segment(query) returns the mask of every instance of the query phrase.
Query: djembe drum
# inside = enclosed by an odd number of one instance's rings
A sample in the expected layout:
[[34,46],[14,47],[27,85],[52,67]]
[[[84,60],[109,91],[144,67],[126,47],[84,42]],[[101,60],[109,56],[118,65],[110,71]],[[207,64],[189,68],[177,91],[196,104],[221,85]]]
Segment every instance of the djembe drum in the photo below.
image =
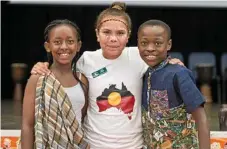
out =
[[219,126],[221,131],[227,131],[227,104],[222,104],[218,115],[219,117]]
[[22,100],[23,96],[23,82],[25,78],[27,66],[27,64],[21,63],[14,63],[12,64],[11,65],[11,69],[12,77],[14,84],[14,88],[13,99],[16,100]]
[[226,90],[227,82],[227,68],[225,68],[223,79],[223,88],[224,94],[221,107],[219,113],[219,126],[221,131],[227,131],[227,101],[226,97],[227,99],[226,95],[227,89]]
[[198,80],[200,84],[200,90],[203,95],[205,98],[206,102],[212,102],[212,97],[211,84],[213,75],[213,71],[214,67],[212,64],[198,64],[197,66],[196,64],[196,69],[198,77]]

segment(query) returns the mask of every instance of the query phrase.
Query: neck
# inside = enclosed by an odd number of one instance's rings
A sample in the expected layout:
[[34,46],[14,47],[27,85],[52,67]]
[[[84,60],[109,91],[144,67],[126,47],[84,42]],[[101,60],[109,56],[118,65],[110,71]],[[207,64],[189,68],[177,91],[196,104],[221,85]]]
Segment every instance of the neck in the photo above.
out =
[[161,65],[162,65],[163,62],[167,60],[167,56],[166,58],[162,60],[156,65],[151,67],[152,69],[156,69],[157,68]]
[[107,56],[103,55],[104,57],[105,58],[111,60],[117,59],[119,56]]
[[72,73],[71,63],[69,64],[64,65],[56,63],[54,63],[52,64],[50,69],[54,72],[56,73],[63,74]]
[[106,59],[113,60],[118,58],[118,56],[119,58],[122,53],[119,55],[108,55],[103,52],[104,53],[102,53],[104,58]]

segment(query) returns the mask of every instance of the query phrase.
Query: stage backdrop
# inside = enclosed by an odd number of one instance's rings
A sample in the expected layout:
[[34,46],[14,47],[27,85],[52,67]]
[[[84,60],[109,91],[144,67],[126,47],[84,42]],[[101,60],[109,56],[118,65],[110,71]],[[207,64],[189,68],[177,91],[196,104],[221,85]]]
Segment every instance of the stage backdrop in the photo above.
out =
[[[43,47],[44,40],[43,35],[44,28],[46,27],[47,23],[55,19],[69,19],[76,22],[81,29],[81,33],[83,42],[81,53],[86,50],[88,51],[92,51],[100,47],[97,45],[94,29],[94,24],[97,16],[106,6],[100,6],[56,5],[30,5],[26,4],[10,5],[6,2],[2,2],[1,15],[2,18],[1,23],[1,54],[2,52],[1,67],[2,71],[1,76],[2,77],[1,81],[2,89],[1,93],[2,99],[7,99],[12,98],[12,92],[13,88],[10,69],[11,63],[18,62],[22,62],[27,63],[29,67],[28,72],[29,72],[32,66],[38,61],[44,61],[47,56]],[[220,54],[227,50],[227,9],[223,8],[198,8],[176,7],[178,8],[170,7],[148,7],[130,6],[126,9],[132,19],[133,26],[132,33],[128,46],[135,46],[137,43],[137,39],[136,35],[138,27],[140,24],[149,19],[159,19],[165,21],[172,29],[173,35],[172,33],[173,44],[172,51],[177,51],[182,52],[185,58],[185,63],[187,66],[187,57],[190,52],[201,51],[209,51],[214,53],[217,57],[217,62],[219,65]],[[220,71],[219,66],[218,68],[218,74]]]

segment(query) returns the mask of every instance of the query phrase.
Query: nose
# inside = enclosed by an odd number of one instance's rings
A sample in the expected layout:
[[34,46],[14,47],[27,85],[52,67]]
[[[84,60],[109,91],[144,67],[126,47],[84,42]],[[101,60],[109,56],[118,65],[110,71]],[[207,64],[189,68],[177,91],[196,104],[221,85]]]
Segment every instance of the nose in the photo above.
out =
[[155,49],[155,45],[153,44],[149,44],[147,47],[147,51],[154,51]]
[[113,35],[110,35],[110,41],[112,42],[116,42],[117,40],[117,36],[115,34],[111,34]]
[[61,45],[61,49],[66,49],[67,48],[67,44],[64,40]]

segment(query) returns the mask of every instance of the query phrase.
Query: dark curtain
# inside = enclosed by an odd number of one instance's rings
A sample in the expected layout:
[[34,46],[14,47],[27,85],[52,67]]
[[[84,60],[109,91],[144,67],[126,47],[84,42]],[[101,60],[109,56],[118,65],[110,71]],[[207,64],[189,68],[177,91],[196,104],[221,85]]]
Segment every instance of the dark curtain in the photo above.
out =
[[[35,63],[39,61],[46,61],[46,53],[43,46],[44,41],[43,34],[44,28],[46,27],[47,23],[55,19],[69,19],[77,23],[81,30],[83,45],[81,50],[81,54],[85,51],[92,51],[99,48],[96,38],[94,29],[94,25],[96,18],[100,12],[109,6],[89,6],[67,5],[64,6],[60,5],[29,5],[24,4],[12,5],[5,2],[1,2],[1,32],[2,30],[1,36],[2,62],[1,71],[2,99],[8,99],[12,98],[13,85],[11,77],[11,73],[10,64],[16,62],[23,62],[28,64],[28,74],[26,79],[28,79],[30,70]],[[173,43],[172,51],[177,51],[182,52],[185,58],[185,63],[187,67],[187,57],[190,52],[201,51],[209,51],[214,53],[217,57],[217,63],[220,64],[220,56],[222,53],[227,51],[227,9],[221,8],[196,8],[152,7],[128,6],[127,11],[131,17],[133,25],[132,34],[128,46],[136,46],[137,42],[137,30],[140,24],[149,19],[159,19],[165,21],[171,27]],[[218,74],[220,71],[220,67],[218,66]]]

